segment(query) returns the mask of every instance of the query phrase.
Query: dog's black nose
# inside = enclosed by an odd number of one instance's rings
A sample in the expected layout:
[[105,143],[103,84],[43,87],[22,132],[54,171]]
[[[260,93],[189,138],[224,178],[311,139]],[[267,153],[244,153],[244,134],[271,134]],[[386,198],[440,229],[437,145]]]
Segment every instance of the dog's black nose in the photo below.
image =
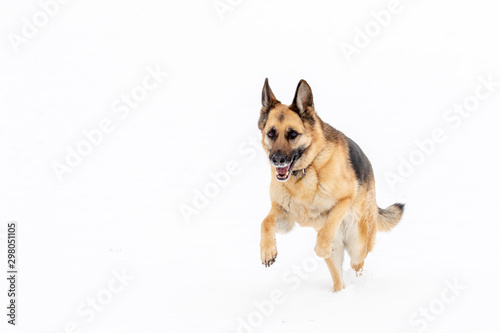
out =
[[286,161],[286,155],[280,152],[276,153],[271,156],[271,162],[276,165],[280,164],[284,164]]

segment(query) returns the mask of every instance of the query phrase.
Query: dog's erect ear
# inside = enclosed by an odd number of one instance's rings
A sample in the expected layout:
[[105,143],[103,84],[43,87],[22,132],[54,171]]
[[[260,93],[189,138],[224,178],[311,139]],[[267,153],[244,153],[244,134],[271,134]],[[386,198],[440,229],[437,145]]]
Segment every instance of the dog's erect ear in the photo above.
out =
[[281,102],[276,99],[269,85],[268,80],[266,77],[262,92],[262,107],[258,124],[259,129],[261,130],[264,128],[270,110],[278,104]]
[[262,104],[263,108],[268,109],[268,110],[275,106],[276,104],[280,103],[276,98],[273,93],[269,85],[268,78],[266,78],[265,81],[262,92]]
[[302,117],[307,119],[311,118],[313,119],[314,112],[314,107],[312,90],[308,84],[305,80],[301,80],[298,85],[296,91],[295,96],[291,108],[295,111]]

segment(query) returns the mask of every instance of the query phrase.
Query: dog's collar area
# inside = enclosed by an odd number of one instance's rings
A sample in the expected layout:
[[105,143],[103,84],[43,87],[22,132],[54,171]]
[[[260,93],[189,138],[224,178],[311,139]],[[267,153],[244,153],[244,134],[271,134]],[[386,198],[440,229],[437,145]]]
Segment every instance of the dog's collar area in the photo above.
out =
[[306,170],[304,169],[300,169],[302,170],[298,170],[292,171],[292,174],[297,177],[299,177],[295,182],[296,184],[303,180],[303,179],[306,175]]

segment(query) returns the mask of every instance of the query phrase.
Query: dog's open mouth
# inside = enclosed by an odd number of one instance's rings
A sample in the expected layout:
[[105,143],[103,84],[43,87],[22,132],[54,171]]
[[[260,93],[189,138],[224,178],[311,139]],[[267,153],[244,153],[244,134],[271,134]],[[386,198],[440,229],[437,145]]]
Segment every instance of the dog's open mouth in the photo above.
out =
[[277,166],[275,167],[276,171],[276,179],[281,182],[284,182],[288,180],[292,171],[292,168],[294,164],[298,158],[298,156],[294,156],[292,160],[288,165],[284,166]]
[[287,165],[289,166],[281,167],[276,167],[276,177],[278,181],[280,181],[284,182],[284,181],[288,180],[288,179],[290,175],[291,164]]

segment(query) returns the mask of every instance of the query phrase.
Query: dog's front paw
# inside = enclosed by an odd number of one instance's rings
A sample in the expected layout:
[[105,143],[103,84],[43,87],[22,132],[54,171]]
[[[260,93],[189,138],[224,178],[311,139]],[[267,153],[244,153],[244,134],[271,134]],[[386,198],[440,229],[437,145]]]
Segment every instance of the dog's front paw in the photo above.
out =
[[265,240],[261,241],[261,260],[263,264],[267,267],[269,267],[274,263],[277,256],[277,250],[276,243],[274,239],[270,240]]
[[345,289],[345,284],[342,282],[336,282],[338,283],[334,283],[333,290],[334,292],[338,292],[344,289]]
[[331,246],[331,245],[326,246],[324,245],[316,244],[315,248],[314,250],[317,256],[321,258],[326,258],[330,257],[332,251]]

